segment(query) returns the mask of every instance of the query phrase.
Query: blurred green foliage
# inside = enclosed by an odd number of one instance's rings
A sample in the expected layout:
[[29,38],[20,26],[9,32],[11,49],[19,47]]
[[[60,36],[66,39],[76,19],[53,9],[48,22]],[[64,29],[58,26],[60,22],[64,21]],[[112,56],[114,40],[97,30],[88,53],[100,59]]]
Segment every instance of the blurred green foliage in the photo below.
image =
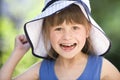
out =
[[[1,2],[2,8],[0,9],[2,9],[0,13],[0,67],[2,67],[2,66],[6,61],[9,57],[12,52],[12,51],[14,47],[14,42],[16,35],[20,34],[24,34],[24,32],[23,27],[25,22],[29,21],[35,17],[41,12],[44,2],[44,0],[34,0],[36,1],[30,0],[26,0],[22,2],[22,0],[21,1],[19,0],[2,0]],[[40,60],[41,59],[39,59],[35,57],[31,54],[31,49],[23,58],[17,66],[14,73],[14,76],[23,72],[29,67],[33,64]]]
[[[14,47],[14,42],[15,36],[19,34],[23,34],[23,26],[25,22],[30,20],[40,13],[40,10],[41,12],[43,6],[44,0],[28,0],[28,2],[26,2],[26,4],[23,2],[24,4],[24,6],[17,6],[22,4],[23,5],[20,1],[20,0],[8,0],[4,0],[4,2],[6,1],[7,5],[12,6],[10,5],[15,5],[11,7],[13,8],[9,8],[9,13],[8,13],[8,9],[6,5],[5,8],[1,8],[4,10],[2,10],[3,12],[5,11],[10,15],[3,15],[5,14],[4,12],[2,16],[1,14],[0,17],[0,67],[3,65],[10,55]],[[119,44],[120,38],[119,34],[120,30],[120,8],[120,1],[118,0],[90,0],[92,9],[92,15],[96,21],[103,29],[106,33],[107,35],[110,39],[112,44],[110,52],[107,52],[110,54],[106,54],[105,57],[109,60],[120,70],[120,48],[120,42]],[[18,65],[15,70],[14,75],[14,76],[24,71],[31,65],[35,63],[35,62],[41,60],[35,57],[31,54],[31,51],[29,51],[23,58]],[[10,13],[14,15],[12,17],[10,14]],[[30,3],[33,3],[31,6]],[[22,1],[24,1],[25,0],[21,0]],[[30,5],[26,6],[28,4]],[[23,10],[23,11],[21,10],[22,8]],[[28,9],[23,9],[26,8]],[[17,1],[19,2],[16,2]],[[13,4],[14,3],[16,4]]]
[[120,42],[119,44],[120,38],[119,34],[120,32],[120,0],[91,0],[92,12],[92,14],[94,18],[97,22],[103,29],[106,33],[106,34],[110,39],[112,44],[111,47],[110,51],[105,56],[108,60],[112,62],[119,70],[120,72],[120,48],[119,50],[120,46]]

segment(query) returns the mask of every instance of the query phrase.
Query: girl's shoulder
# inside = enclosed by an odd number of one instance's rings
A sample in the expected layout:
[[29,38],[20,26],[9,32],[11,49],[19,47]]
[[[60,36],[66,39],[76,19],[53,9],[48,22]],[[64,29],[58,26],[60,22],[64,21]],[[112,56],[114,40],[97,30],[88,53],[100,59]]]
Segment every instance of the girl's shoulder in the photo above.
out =
[[102,80],[120,80],[120,74],[116,67],[109,61],[107,59],[103,58],[102,68],[101,75]]

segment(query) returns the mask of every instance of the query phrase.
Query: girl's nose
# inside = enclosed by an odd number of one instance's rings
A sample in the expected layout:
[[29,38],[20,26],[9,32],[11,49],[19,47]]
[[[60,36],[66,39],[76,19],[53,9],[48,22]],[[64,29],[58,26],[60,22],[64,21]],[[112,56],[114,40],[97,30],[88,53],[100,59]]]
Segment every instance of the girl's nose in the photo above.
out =
[[68,40],[72,39],[72,32],[70,31],[64,31],[63,34],[63,38],[64,40]]

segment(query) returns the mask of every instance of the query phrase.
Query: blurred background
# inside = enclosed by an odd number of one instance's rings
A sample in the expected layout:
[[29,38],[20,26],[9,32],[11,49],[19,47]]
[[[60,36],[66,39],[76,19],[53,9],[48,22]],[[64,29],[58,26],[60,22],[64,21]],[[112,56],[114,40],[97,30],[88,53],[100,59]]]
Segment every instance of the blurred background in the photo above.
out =
[[[24,23],[31,20],[32,19],[41,12],[42,9],[44,4],[44,0],[0,0],[0,67],[3,65],[10,55],[14,47],[14,40],[16,35],[20,34],[24,34],[24,30],[23,29]],[[119,34],[120,32],[120,0],[90,0],[92,9],[92,15],[96,21],[103,29],[106,33],[106,34],[110,39],[112,44],[111,49],[107,54],[103,56],[105,57],[115,65],[118,69],[120,72],[120,42],[119,44],[120,38]],[[18,65],[15,70],[14,75],[15,76],[18,74],[22,73],[24,71],[31,65],[35,63],[35,62],[41,60],[35,57],[31,54],[31,51],[29,51],[23,58]]]

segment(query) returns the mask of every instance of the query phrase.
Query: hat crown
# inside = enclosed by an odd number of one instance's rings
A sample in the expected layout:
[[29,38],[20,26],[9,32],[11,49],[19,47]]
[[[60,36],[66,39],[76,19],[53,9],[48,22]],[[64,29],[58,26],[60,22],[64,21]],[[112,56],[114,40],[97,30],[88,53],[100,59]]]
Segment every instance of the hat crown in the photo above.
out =
[[52,0],[45,0],[45,5],[48,5],[46,4]]
[[[91,10],[90,1],[88,0],[80,0],[85,3],[90,11],[91,13]],[[77,1],[78,0],[76,0],[76,1]]]
[[[84,2],[87,6],[90,12],[91,12],[90,1],[89,0],[65,0],[67,1],[80,1]],[[50,1],[54,1],[52,0],[45,0],[45,7]],[[56,1],[63,1],[61,0],[53,0]],[[64,0],[62,0],[64,1],[66,1]]]

